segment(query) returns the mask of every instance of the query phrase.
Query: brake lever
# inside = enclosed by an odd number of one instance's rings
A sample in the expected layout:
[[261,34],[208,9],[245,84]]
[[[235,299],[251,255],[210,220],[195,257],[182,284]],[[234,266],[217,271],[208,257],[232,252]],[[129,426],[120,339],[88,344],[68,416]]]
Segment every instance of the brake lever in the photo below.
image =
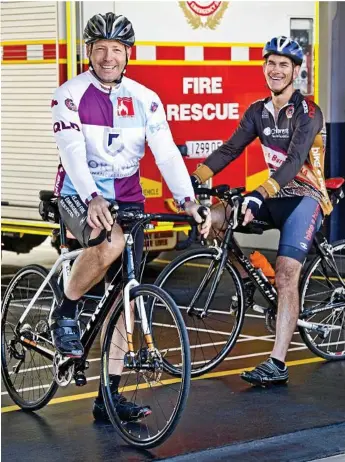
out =
[[[203,220],[201,224],[203,224],[206,220],[207,214],[208,216],[208,211],[207,207],[203,206],[201,206],[198,208],[198,212],[201,217]],[[200,241],[201,245],[205,246],[207,243],[207,239],[202,237],[201,237]]]
[[[110,205],[109,210],[112,216],[114,224],[116,222],[117,216],[119,210],[119,206],[116,201]],[[112,228],[111,230],[106,232],[106,238],[109,243],[111,242],[111,240]]]
[[234,196],[232,197],[233,211],[232,217],[233,219],[233,224],[232,228],[235,229],[236,229],[239,224],[239,220],[238,216],[240,207],[242,202],[242,200],[241,196]]

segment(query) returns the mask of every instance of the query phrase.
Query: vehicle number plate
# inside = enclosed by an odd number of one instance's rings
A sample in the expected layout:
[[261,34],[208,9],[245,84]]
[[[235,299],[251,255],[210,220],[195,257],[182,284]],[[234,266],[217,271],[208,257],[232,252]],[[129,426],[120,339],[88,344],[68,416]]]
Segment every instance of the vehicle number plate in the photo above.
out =
[[216,149],[223,144],[223,140],[205,140],[201,141],[190,141],[186,142],[187,148],[188,157],[193,158],[203,158],[208,156],[209,155]]

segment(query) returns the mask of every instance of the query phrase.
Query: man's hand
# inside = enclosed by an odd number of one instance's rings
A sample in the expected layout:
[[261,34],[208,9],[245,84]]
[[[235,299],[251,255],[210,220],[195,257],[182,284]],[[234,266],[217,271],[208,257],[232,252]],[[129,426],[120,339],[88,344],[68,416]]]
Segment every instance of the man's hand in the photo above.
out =
[[263,195],[257,190],[252,192],[245,195],[241,210],[242,215],[244,215],[243,226],[244,226],[253,220],[257,216],[264,199]]
[[98,228],[102,229],[106,229],[106,231],[111,231],[113,223],[113,219],[109,210],[110,203],[103,198],[100,194],[91,200],[88,206],[88,214],[87,223],[94,229]]
[[210,231],[211,225],[211,214],[209,209],[207,209],[207,215],[204,223],[203,223],[202,224],[203,219],[199,214],[197,209],[201,206],[193,202],[189,201],[184,204],[185,211],[187,215],[192,216],[197,223],[202,223],[201,225],[199,227],[199,231],[203,238],[207,238],[208,235]]

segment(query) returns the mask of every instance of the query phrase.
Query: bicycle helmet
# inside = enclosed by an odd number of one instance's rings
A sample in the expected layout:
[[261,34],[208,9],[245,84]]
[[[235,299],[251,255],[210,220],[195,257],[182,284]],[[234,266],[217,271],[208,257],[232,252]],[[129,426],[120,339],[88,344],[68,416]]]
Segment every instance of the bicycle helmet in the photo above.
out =
[[303,57],[304,55],[302,49],[298,43],[298,42],[287,37],[283,36],[279,36],[271,39],[265,46],[263,50],[263,58],[267,58],[270,54],[285,56],[289,58],[297,65],[301,65],[303,61]]
[[[132,47],[135,42],[135,36],[132,24],[124,15],[116,15],[111,12],[104,14],[96,14],[88,21],[84,31],[83,37],[86,45],[90,45],[91,51],[94,43],[99,40],[115,40],[121,43],[127,47]],[[128,61],[128,53],[126,47],[126,63],[120,77],[113,83],[120,84],[127,67]],[[102,81],[94,70],[90,56],[89,58],[89,65],[91,70],[97,79],[102,83]]]
[[129,47],[133,46],[135,42],[135,36],[132,24],[124,15],[117,15],[111,12],[104,14],[96,14],[88,21],[84,31],[83,37],[86,44],[91,44],[99,40],[115,40]]

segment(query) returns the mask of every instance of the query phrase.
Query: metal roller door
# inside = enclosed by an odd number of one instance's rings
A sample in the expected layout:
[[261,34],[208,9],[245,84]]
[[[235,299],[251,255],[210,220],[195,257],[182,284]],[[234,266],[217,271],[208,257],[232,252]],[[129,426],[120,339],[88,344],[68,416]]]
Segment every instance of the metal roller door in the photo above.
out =
[[2,217],[24,219],[39,219],[37,208],[39,202],[38,195],[39,190],[53,188],[58,161],[58,154],[52,131],[50,107],[52,95],[58,84],[58,39],[57,2],[48,2],[1,2],[2,75],[1,80],[2,115],[2,135],[1,139],[2,163],[2,201],[9,204],[2,207]]

